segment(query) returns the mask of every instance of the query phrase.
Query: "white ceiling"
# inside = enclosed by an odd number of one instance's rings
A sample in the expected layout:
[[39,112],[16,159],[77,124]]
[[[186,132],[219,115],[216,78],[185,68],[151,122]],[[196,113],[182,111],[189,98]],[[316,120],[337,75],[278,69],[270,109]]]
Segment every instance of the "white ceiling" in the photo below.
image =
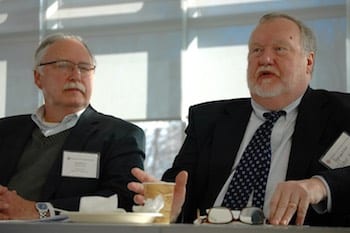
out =
[[[262,9],[266,9],[266,5],[269,5],[269,9],[289,11],[297,10],[297,17],[309,19],[322,15],[322,17],[342,17],[346,15],[346,0],[330,0],[326,1],[318,0],[295,0],[291,1],[285,0],[251,1],[223,0],[212,1],[204,0],[192,0],[188,1],[189,4],[186,12],[183,11],[184,7],[181,0],[40,0],[0,0],[0,35],[39,32],[41,21],[43,28],[49,29],[62,28],[70,29],[71,28],[97,28],[101,26],[118,26],[122,25],[127,28],[129,24],[157,23],[156,22],[172,21],[181,25],[184,16],[188,16],[187,21],[192,21],[194,24],[205,25],[215,22],[215,19],[220,18],[219,22],[225,22],[229,24],[236,24],[241,21],[247,23],[256,21],[255,15],[261,15]],[[43,13],[40,20],[40,1],[45,4]],[[217,5],[208,5],[208,2],[215,2]]]

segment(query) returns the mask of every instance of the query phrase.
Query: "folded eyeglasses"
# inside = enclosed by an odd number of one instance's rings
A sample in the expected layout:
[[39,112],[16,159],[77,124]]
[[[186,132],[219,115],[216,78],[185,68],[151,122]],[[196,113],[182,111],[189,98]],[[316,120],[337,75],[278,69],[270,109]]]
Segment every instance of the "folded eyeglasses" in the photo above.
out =
[[229,208],[223,207],[214,207],[207,210],[207,215],[205,216],[198,216],[194,223],[197,224],[207,223],[218,224],[223,224],[230,223],[234,221],[239,221],[245,223],[254,225],[263,224],[265,223],[265,217],[263,212],[262,209],[255,207],[247,207],[239,211],[240,210],[230,210]]

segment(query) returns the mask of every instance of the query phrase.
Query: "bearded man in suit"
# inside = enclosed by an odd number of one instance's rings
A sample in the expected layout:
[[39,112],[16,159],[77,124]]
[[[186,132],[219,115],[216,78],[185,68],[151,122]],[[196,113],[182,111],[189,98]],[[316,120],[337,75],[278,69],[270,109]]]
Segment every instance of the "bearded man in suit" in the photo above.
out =
[[[334,169],[325,166],[321,158],[343,132],[350,133],[350,94],[311,89],[309,85],[312,77],[316,51],[316,41],[312,30],[300,21],[286,14],[271,13],[263,16],[250,36],[248,57],[247,80],[251,98],[245,98],[204,103],[191,107],[189,111],[189,122],[184,143],[171,168],[166,171],[162,179],[168,181],[176,181],[175,196],[172,212],[173,221],[191,223],[197,216],[197,209],[203,215],[211,207],[224,205],[225,196],[247,146],[257,128],[264,122],[264,113],[282,111],[286,114],[281,116],[273,126],[270,143],[271,147],[271,161],[264,194],[263,210],[269,223],[274,225],[303,224],[311,225],[344,226],[349,225],[350,208],[347,203],[350,192],[350,168],[345,165]],[[128,184],[129,189],[139,193],[133,198],[136,203],[143,204],[143,183],[133,183]],[[133,174],[142,182],[155,180],[151,176],[138,169],[132,169]],[[254,189],[246,199],[245,207],[251,206],[255,194]],[[255,160],[254,153],[249,160]]]

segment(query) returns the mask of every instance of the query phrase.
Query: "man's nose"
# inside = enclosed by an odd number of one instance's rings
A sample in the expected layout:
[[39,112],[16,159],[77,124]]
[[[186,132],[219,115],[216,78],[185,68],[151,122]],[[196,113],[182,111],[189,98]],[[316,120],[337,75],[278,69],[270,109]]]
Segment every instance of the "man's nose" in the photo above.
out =
[[268,50],[264,50],[259,58],[259,64],[262,65],[267,66],[273,64],[274,56],[272,52],[273,51]]
[[74,64],[73,68],[72,66],[72,72],[73,72],[77,71],[80,75],[81,73],[81,71],[78,65],[77,64]]
[[77,66],[79,65],[74,65],[73,67],[72,65],[71,72],[71,79],[81,79],[81,72],[79,67]]

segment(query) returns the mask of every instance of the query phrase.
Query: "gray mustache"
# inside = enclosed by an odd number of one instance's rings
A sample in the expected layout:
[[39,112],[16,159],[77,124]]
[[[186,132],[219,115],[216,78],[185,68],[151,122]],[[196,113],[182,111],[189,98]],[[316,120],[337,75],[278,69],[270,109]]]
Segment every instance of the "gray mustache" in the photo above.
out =
[[81,91],[83,93],[87,92],[86,91],[86,89],[84,85],[79,82],[69,82],[65,84],[63,88],[64,90],[71,89],[77,89]]
[[258,68],[256,72],[257,75],[267,72],[272,73],[276,75],[279,75],[279,72],[275,71],[277,70],[270,66],[261,66],[259,67]]

